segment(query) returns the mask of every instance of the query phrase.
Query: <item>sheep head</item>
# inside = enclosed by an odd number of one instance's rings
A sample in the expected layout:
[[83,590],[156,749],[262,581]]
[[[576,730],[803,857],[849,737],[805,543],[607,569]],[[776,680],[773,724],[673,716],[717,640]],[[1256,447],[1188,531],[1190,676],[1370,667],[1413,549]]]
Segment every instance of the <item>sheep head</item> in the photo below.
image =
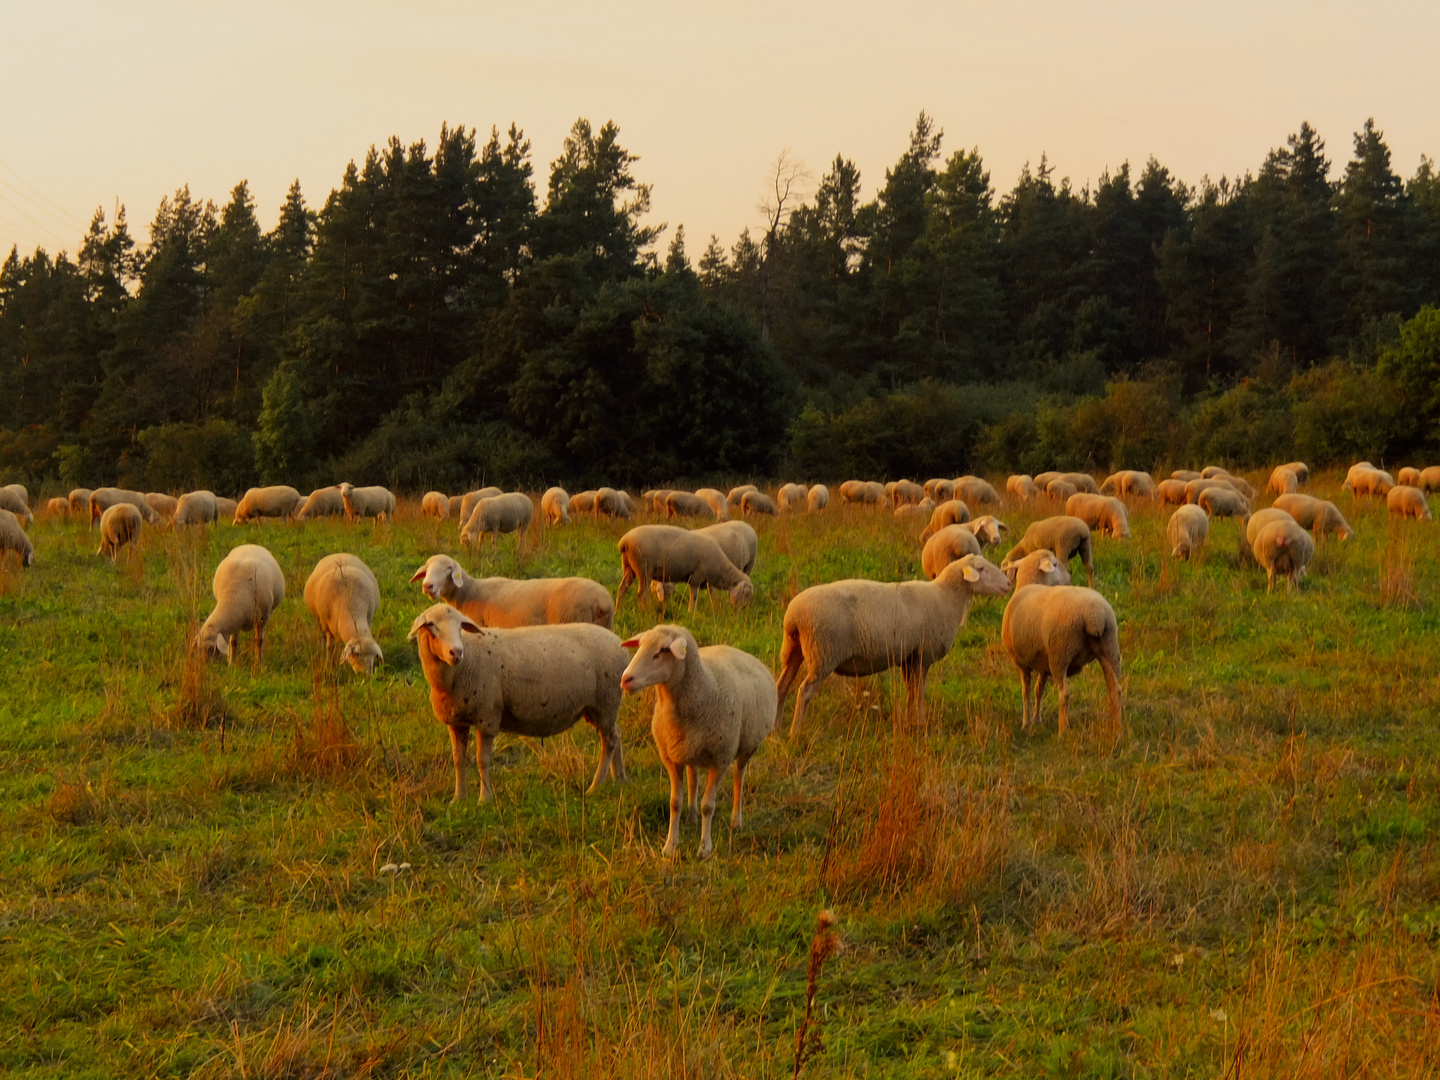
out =
[[461,612],[444,604],[436,604],[416,617],[408,635],[408,640],[415,641],[423,635],[428,642],[431,653],[449,666],[454,666],[463,659],[465,648],[462,636],[463,632],[478,634],[483,632],[482,628]]
[[622,643],[623,647],[638,650],[620,678],[622,690],[633,693],[654,685],[672,682],[683,675],[685,661],[689,651],[691,636],[683,628],[675,625],[660,625]]
[[376,663],[383,663],[383,653],[379,645],[372,637],[366,636],[346,643],[341,655],[341,662],[348,662],[354,671],[368,675],[373,674]]
[[424,593],[433,600],[439,601],[452,592],[459,589],[463,583],[464,573],[457,561],[446,555],[433,555],[412,575],[411,582],[421,581]]
[[982,556],[967,555],[948,564],[936,578],[936,584],[972,595],[982,595],[998,596],[1008,594],[1014,588],[1008,575]]
[[738,609],[749,604],[753,598],[754,594],[753,584],[750,578],[742,575],[742,579],[731,588],[729,594],[733,607]]

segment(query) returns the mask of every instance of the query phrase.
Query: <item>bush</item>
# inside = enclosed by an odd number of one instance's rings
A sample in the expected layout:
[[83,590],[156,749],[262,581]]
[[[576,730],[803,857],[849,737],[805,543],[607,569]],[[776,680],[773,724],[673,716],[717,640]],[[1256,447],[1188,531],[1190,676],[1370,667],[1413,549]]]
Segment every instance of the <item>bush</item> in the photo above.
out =
[[950,476],[970,468],[979,428],[960,388],[928,381],[906,389],[872,397],[850,408],[829,414],[814,406],[807,407],[791,425],[789,444],[794,468],[805,477],[836,479]]
[[1201,403],[1193,416],[1194,441],[1192,462],[1223,462],[1240,467],[1259,466],[1292,457],[1293,417],[1290,399],[1284,391],[1262,386],[1246,380],[1226,392]]
[[1294,450],[1301,459],[1322,464],[1346,464],[1361,460],[1379,461],[1410,444],[1417,429],[1413,399],[1407,399],[1395,382],[1380,371],[1357,368],[1343,362],[1335,362],[1295,377],[1289,389],[1294,403]]
[[45,425],[29,425],[17,430],[0,428],[0,476],[5,477],[4,483],[20,482],[37,489],[42,478],[54,476],[56,471],[55,457],[60,445],[60,436]]
[[254,477],[252,436],[248,430],[227,420],[211,419],[201,423],[176,423],[146,428],[137,435],[137,442],[144,455],[138,469],[146,489],[158,491],[185,491],[208,488],[222,494],[243,492],[251,483]]

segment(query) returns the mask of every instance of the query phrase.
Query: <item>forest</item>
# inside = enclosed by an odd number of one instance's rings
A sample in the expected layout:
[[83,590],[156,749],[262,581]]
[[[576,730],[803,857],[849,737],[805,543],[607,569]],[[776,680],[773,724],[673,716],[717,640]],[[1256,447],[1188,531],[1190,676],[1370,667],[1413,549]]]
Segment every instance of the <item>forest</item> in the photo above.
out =
[[865,202],[859,169],[841,154],[816,178],[782,155],[772,167],[760,225],[726,244],[691,245],[682,228],[649,223],[651,193],[616,125],[576,120],[540,192],[530,142],[515,125],[480,142],[473,128],[442,126],[434,146],[395,138],[351,164],[318,210],[292,185],[273,230],[264,232],[245,181],[219,207],[182,187],[158,205],[145,243],[135,239],[124,213],[96,212],[77,254],[10,251],[0,275],[0,475],[25,482],[237,491],[252,483],[384,483],[396,488],[664,482],[739,475],[827,479],[1077,467],[1104,469],[1217,460],[1241,467],[1295,456],[1319,464],[1440,452],[1440,180],[1429,157],[1405,180],[1373,120],[1362,126],[1342,167],[1307,123],[1244,176],[1186,184],[1153,158],[1135,175],[1128,163],[1078,189],[1043,156],[999,194],[977,148],[945,152],[941,128],[922,112],[901,155]]

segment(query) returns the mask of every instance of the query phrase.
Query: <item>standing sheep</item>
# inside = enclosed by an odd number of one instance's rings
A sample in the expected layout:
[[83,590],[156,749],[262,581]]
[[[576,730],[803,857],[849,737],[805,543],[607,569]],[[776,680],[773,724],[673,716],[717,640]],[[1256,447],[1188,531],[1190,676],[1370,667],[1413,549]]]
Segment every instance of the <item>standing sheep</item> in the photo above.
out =
[[1287,591],[1297,586],[1314,554],[1314,542],[1310,534],[1293,520],[1275,520],[1263,528],[1256,537],[1252,549],[1256,561],[1267,571],[1267,593],[1271,592],[1277,575],[1287,577]]
[[101,544],[96,554],[108,557],[113,563],[116,559],[120,549],[138,540],[143,519],[139,509],[130,503],[124,502],[114,504],[105,510],[100,520]]
[[922,549],[921,558],[922,571],[928,580],[934,580],[946,566],[968,555],[983,556],[983,548],[973,531],[963,524],[954,524],[942,528],[927,539]]
[[1157,486],[1150,474],[1137,470],[1121,470],[1107,478],[1100,488],[1100,494],[1108,494],[1135,499],[1146,498],[1152,499],[1157,497]]
[[318,623],[327,646],[333,641],[344,643],[340,659],[358,673],[373,674],[375,664],[383,661],[383,653],[371,632],[380,597],[378,583],[372,571],[361,559],[349,553],[334,553],[321,558],[305,583],[304,601]]
[[[1122,662],[1116,617],[1113,608],[1099,593],[1085,587],[1032,585],[1016,591],[1003,612],[1001,636],[1004,647],[1014,663],[1022,685],[1022,728],[1040,722],[1042,697],[1048,680],[1055,679],[1059,695],[1058,733],[1063,735],[1068,727],[1069,681],[1093,661],[1100,663],[1106,682],[1116,729],[1122,724],[1119,678]],[[1031,679],[1038,676],[1034,687],[1032,711]]]
[[1440,466],[1430,466],[1421,470],[1419,482],[1415,485],[1427,493],[1440,490]]
[[922,543],[946,527],[967,522],[971,519],[971,511],[968,504],[958,499],[952,499],[935,507],[928,524],[919,537]]
[[1008,477],[1006,485],[1007,493],[1011,494],[1021,501],[1028,501],[1038,497],[1039,489],[1033,477],[1026,474],[1019,474]]
[[222,655],[234,664],[238,635],[244,631],[254,629],[257,661],[263,659],[264,629],[275,609],[285,597],[285,578],[277,562],[268,550],[258,545],[244,544],[233,548],[217,566],[212,583],[212,592],[218,602],[197,633],[195,643],[207,656]]
[[29,567],[33,564],[34,550],[32,543],[26,534],[19,518],[14,512],[6,509],[0,509],[0,563],[8,551],[14,551],[22,567]]
[[76,488],[70,491],[68,496],[70,512],[77,513],[84,511],[88,512],[89,499],[93,493],[92,489]]
[[1208,535],[1209,525],[1209,515],[1201,506],[1189,504],[1179,506],[1167,522],[1167,538],[1172,547],[1172,557],[1189,561],[1202,547]]
[[393,520],[396,504],[395,496],[387,489],[381,486],[357,487],[345,481],[338,486],[345,505],[347,519],[353,522],[366,518],[389,521]]
[[722,588],[728,591],[734,608],[744,606],[753,598],[753,585],[750,578],[734,564],[714,537],[671,526],[643,525],[630,529],[618,543],[622,565],[622,578],[616,594],[616,610],[632,582],[636,583],[639,600],[642,605],[652,580],[667,584],[687,583],[690,588],[690,610],[694,610],[699,588]]
[[61,497],[52,497],[47,501],[46,508],[46,514],[51,517],[62,515],[68,516],[70,507],[68,499]]
[[1039,491],[1045,491],[1049,483],[1061,477],[1061,473],[1052,470],[1036,474],[1031,478]]
[[1245,549],[1253,553],[1254,544],[1260,533],[1266,526],[1275,521],[1294,521],[1294,517],[1286,511],[1272,506],[1255,512],[1246,523],[1243,541]]
[[1157,486],[1158,496],[1162,506],[1175,505],[1185,505],[1187,501],[1186,481],[1174,478],[1160,481]]
[[565,731],[582,718],[597,730],[602,742],[601,760],[587,793],[593,793],[606,776],[625,779],[624,760],[617,720],[622,695],[620,680],[630,658],[613,632],[597,626],[578,624],[485,630],[453,607],[437,603],[415,618],[408,637],[415,642],[428,685],[434,715],[449,729],[455,772],[454,803],[466,798],[465,764],[471,727],[478,733],[477,759],[481,802],[493,797],[489,774],[495,737],[502,731],[534,738],[547,738]]
[[449,496],[447,511],[447,518],[458,518],[463,502],[464,495]]
[[146,493],[144,497],[147,503],[156,514],[162,517],[175,517],[178,501],[175,497],[164,493]]
[[421,505],[422,515],[426,517],[438,520],[443,520],[449,516],[451,499],[445,494],[437,491],[429,491],[424,494]]
[[1203,508],[1212,518],[1239,517],[1243,522],[1249,518],[1251,511],[1251,504],[1237,490],[1220,487],[1211,487],[1200,492],[1195,504]]
[[1125,504],[1115,497],[1097,494],[1077,493],[1066,500],[1065,514],[1085,521],[1092,530],[1115,539],[1127,539],[1131,536]]
[[1393,477],[1387,472],[1371,467],[1362,468],[1354,467],[1341,488],[1350,490],[1353,497],[1357,498],[1386,496],[1395,485]]
[[458,520],[462,528],[468,523],[477,503],[483,499],[495,497],[504,494],[500,488],[491,486],[490,486],[468,492],[462,496]]
[[728,520],[696,530],[696,534],[709,536],[715,539],[732,563],[745,574],[752,574],[758,552],[758,536],[754,528],[742,520]]
[[1002,559],[1001,570],[1007,570],[1031,552],[1043,549],[1051,551],[1066,565],[1078,554],[1087,572],[1087,580],[1093,587],[1093,560],[1090,528],[1084,521],[1074,517],[1060,515],[1032,522],[1020,542]]
[[1076,486],[1067,479],[1057,477],[1047,483],[1045,490],[1047,496],[1050,500],[1062,503],[1079,492]]
[[1300,484],[1304,484],[1308,482],[1310,471],[1309,467],[1305,462],[1296,461],[1282,465],[1281,467],[1289,470],[1295,474]]
[[146,523],[151,525],[159,523],[159,516],[149,505],[142,493],[116,488],[101,488],[94,491],[88,500],[90,520],[92,528],[107,509],[116,504],[125,503],[135,506]]
[[1172,471],[1171,479],[1179,480],[1183,483],[1202,478],[1202,474],[1198,471],[1182,469]]
[[552,486],[543,493],[540,505],[541,513],[545,521],[551,525],[569,524],[570,520],[570,501],[568,493],[562,488],[557,486]]
[[1330,533],[1335,533],[1342,542],[1354,536],[1354,531],[1337,508],[1332,502],[1303,494],[1288,494],[1277,497],[1273,506],[1289,513],[1302,528],[1311,529],[1317,539]]
[[813,586],[799,593],[788,605],[784,616],[780,674],[777,684],[777,718],[804,664],[805,672],[789,734],[795,736],[811,699],[832,673],[855,677],[877,674],[899,665],[906,685],[907,711],[923,724],[925,683],[929,668],[949,654],[974,596],[1004,596],[1012,587],[1004,574],[981,556],[971,554],[946,566],[934,581],[889,583],[852,579]]
[[27,488],[22,483],[13,483],[5,486],[3,490],[10,492],[14,495],[28,508],[29,504],[29,493]]
[[217,516],[217,520],[232,519],[238,508],[239,504],[237,500],[231,499],[226,497],[216,496]]
[[1389,516],[1396,518],[1414,518],[1418,520],[1433,520],[1424,492],[1417,487],[1405,485],[1396,485],[1387,492],[1387,505]]
[[843,483],[840,488],[840,497],[842,504],[856,503],[869,506],[884,506],[888,502],[883,486],[879,482],[851,480]]
[[917,503],[903,503],[897,506],[893,515],[898,519],[929,519],[936,508],[934,502],[930,498],[926,497]]
[[411,582],[421,581],[424,593],[433,600],[449,604],[480,625],[493,628],[505,628],[572,623],[589,623],[609,629],[613,626],[614,606],[607,589],[591,579],[579,577],[526,579],[520,580],[501,577],[472,578],[448,555],[438,554],[430,557],[412,576]]
[[1267,492],[1277,496],[1298,491],[1300,484],[1299,478],[1294,471],[1285,466],[1277,466],[1271,473],[1266,486]]
[[28,506],[27,500],[9,487],[0,489],[0,508],[14,514],[18,518],[28,523],[33,523],[33,514]]
[[625,492],[607,487],[602,487],[596,490],[594,510],[597,516],[601,515],[612,518],[630,519],[633,514],[633,503]]
[[651,721],[652,736],[670,782],[670,822],[663,854],[671,858],[677,856],[681,814],[681,770],[685,772],[686,792],[683,809],[687,815],[695,802],[698,771],[706,771],[706,787],[699,801],[701,824],[700,858],[713,854],[712,826],[718,787],[727,770],[734,764],[732,831],[743,826],[744,773],[756,750],[773,729],[778,711],[777,692],[769,668],[751,654],[724,644],[699,648],[690,630],[678,625],[659,625],[622,644],[637,651],[620,678],[623,691],[634,693],[655,685],[658,694]]
[[1043,549],[1030,553],[1012,567],[1013,588],[1018,590],[1028,585],[1035,584],[1050,586],[1072,584],[1072,579],[1067,569],[1052,552]]
[[313,490],[295,515],[296,521],[308,521],[331,517],[344,517],[346,513],[345,503],[338,486],[329,486]]
[[829,498],[829,489],[823,484],[816,484],[810,488],[806,499],[807,511],[812,514],[821,512],[828,506]]
[[235,512],[234,524],[238,525],[250,521],[257,521],[263,518],[290,519],[301,505],[302,497],[295,488],[284,485],[276,485],[268,487],[248,489],[240,501]]
[[175,527],[214,523],[219,520],[219,509],[216,496],[208,490],[199,490],[182,495],[178,501],[173,521]]
[[502,533],[515,532],[517,540],[517,552],[523,542],[524,534],[533,514],[533,506],[528,496],[518,491],[483,499],[477,502],[470,518],[462,530],[460,537],[462,547],[471,545],[480,546],[486,533],[492,536],[492,550],[498,549],[498,536]]
[[787,483],[780,488],[777,497],[777,502],[781,511],[789,511],[805,507],[808,491],[805,485],[796,483]]
[[954,499],[955,484],[952,479],[944,478],[935,478],[926,482],[924,489],[925,493],[938,505]]
[[729,510],[725,495],[715,488],[698,488],[694,494],[709,506],[717,521],[726,521],[729,517]]
[[651,513],[664,514],[666,507],[666,500],[672,489],[653,489],[643,492],[641,498],[642,506]]
[[1001,499],[993,486],[983,479],[970,475],[955,479],[954,497],[966,503],[973,513],[977,513],[986,505],[1000,505]]
[[682,491],[671,491],[667,496],[665,501],[666,517],[672,520],[682,516],[691,517],[714,517],[714,512],[708,503],[697,495]]
[[[571,496],[570,503],[570,509],[574,514],[588,513],[593,515],[596,511],[596,492],[592,490],[586,490]],[[661,508],[657,507],[657,512]],[[664,493],[668,496],[668,492]]]
[[1069,472],[1061,474],[1060,478],[1074,486],[1077,492],[1093,494],[1099,494],[1099,488],[1094,478],[1087,473],[1079,472]]
[[1397,485],[1415,487],[1419,487],[1420,481],[1420,469],[1413,467],[1401,467],[1396,474]]
[[742,499],[741,508],[742,514],[747,517],[756,515],[777,516],[779,511],[774,501],[767,495],[758,491],[752,491],[745,494]]
[[887,486],[887,493],[890,497],[893,505],[897,507],[906,504],[915,504],[927,497],[927,493],[922,486],[907,479],[901,479]]
[[760,490],[753,484],[745,484],[734,487],[727,494],[727,505],[730,510],[737,510],[740,508],[743,497],[747,492]]

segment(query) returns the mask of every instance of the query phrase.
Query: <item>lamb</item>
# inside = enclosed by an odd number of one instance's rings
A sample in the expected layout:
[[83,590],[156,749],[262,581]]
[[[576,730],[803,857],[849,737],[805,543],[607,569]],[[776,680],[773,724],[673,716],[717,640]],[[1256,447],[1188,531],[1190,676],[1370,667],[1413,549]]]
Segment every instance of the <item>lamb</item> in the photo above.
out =
[[1190,504],[1184,504],[1177,508],[1167,522],[1167,538],[1172,547],[1172,557],[1189,561],[1201,548],[1207,539],[1209,527],[1209,515],[1201,506]]
[[1284,575],[1287,579],[1287,591],[1297,586],[1314,553],[1314,539],[1295,521],[1275,520],[1263,528],[1256,537],[1252,549],[1256,561],[1267,571],[1267,593],[1271,592],[1277,575]]
[[199,490],[183,494],[178,501],[173,521],[176,528],[193,525],[213,523],[219,520],[219,508],[216,496],[208,490]]
[[1424,492],[1417,487],[1402,484],[1392,487],[1387,494],[1387,504],[1388,512],[1391,517],[1406,518],[1414,518],[1418,520],[1433,520]]
[[952,499],[938,506],[932,511],[930,521],[919,537],[922,543],[946,527],[967,522],[971,519],[971,511],[969,505],[957,499]]
[[1067,569],[1052,552],[1043,549],[1031,553],[1018,562],[1013,569],[1013,586],[1017,591],[1027,585],[1036,584],[1048,586],[1069,585],[1073,582]]
[[1053,551],[1063,564],[1068,564],[1074,556],[1079,555],[1087,573],[1087,580],[1093,587],[1093,563],[1090,528],[1082,519],[1063,515],[1042,519],[1032,523],[1020,541],[1005,557],[1001,564],[1002,569],[1007,570],[1025,556],[1036,550],[1043,549]]
[[595,490],[586,490],[571,496],[570,503],[570,508],[573,513],[595,513],[596,494]]
[[850,480],[841,485],[840,494],[842,504],[855,503],[872,506],[883,506],[887,501],[883,486],[877,482],[869,481]]
[[1374,496],[1386,496],[1395,485],[1393,477],[1387,472],[1371,467],[1363,468],[1353,468],[1342,487],[1350,490],[1355,498]]
[[96,554],[108,557],[114,563],[120,550],[138,539],[142,523],[142,514],[133,504],[126,502],[118,502],[106,509],[100,519],[101,544]]
[[542,516],[550,525],[568,524],[570,520],[570,499],[568,494],[562,487],[552,486],[545,491],[542,496],[540,506]]
[[1421,470],[1419,482],[1415,486],[1428,493],[1433,491],[1440,490],[1440,466],[1430,466]]
[[1055,501],[1064,501],[1078,493],[1078,489],[1066,479],[1056,478],[1048,482],[1045,490],[1048,498]]
[[1275,508],[1282,509],[1289,513],[1301,527],[1312,529],[1316,538],[1334,532],[1342,542],[1352,537],[1355,533],[1333,502],[1302,494],[1287,494],[1277,498],[1273,504]]
[[480,500],[476,505],[469,520],[461,531],[460,539],[462,547],[472,544],[479,546],[486,534],[492,536],[492,551],[498,547],[498,536],[502,533],[512,532],[516,533],[518,551],[533,514],[533,507],[528,496],[517,491]]
[[449,516],[451,499],[442,492],[434,491],[427,491],[422,498],[421,505],[422,516],[442,520]]
[[1118,498],[1098,494],[1078,493],[1066,500],[1065,513],[1085,521],[1092,530],[1116,539],[1127,539],[1131,535],[1126,507]]
[[[1117,730],[1122,723],[1119,678],[1122,660],[1114,608],[1099,593],[1085,587],[1032,585],[1015,591],[1002,616],[1002,641],[1018,672],[1022,686],[1022,727],[1040,723],[1041,704],[1048,679],[1057,682],[1059,702],[1058,733],[1063,735],[1068,727],[1069,679],[1095,660],[1100,664],[1108,687],[1111,709]],[[1036,676],[1032,707],[1031,676]]]
[[474,510],[475,505],[482,499],[495,497],[504,494],[500,488],[491,486],[467,492],[462,498],[458,519],[462,527],[468,522]]
[[[810,488],[807,497],[807,511],[812,514],[821,512],[828,506],[829,498],[829,488],[822,484],[816,484]],[[1440,480],[1437,480],[1437,486],[1440,486]]]
[[394,494],[382,486],[356,487],[348,482],[344,482],[339,485],[339,490],[345,505],[347,520],[356,521],[365,518],[383,519],[389,521],[393,520],[396,504]]
[[33,515],[26,500],[10,488],[0,488],[0,508],[14,514],[18,518],[28,523],[33,523]]
[[919,503],[928,494],[922,486],[907,479],[901,479],[890,485],[886,485],[886,490],[894,506]]
[[480,626],[506,628],[573,623],[589,623],[609,629],[613,627],[614,605],[606,588],[590,579],[581,577],[549,578],[518,580],[501,577],[472,578],[451,556],[439,554],[430,557],[409,580],[421,582],[424,593],[433,601],[450,604]]
[[800,688],[789,734],[794,738],[811,699],[832,672],[851,677],[876,674],[899,665],[906,685],[907,709],[923,724],[925,682],[929,668],[949,654],[974,596],[1005,595],[1012,588],[1006,576],[985,558],[971,554],[945,567],[933,582],[886,583],[854,579],[813,586],[799,593],[786,608],[781,653],[781,673],[777,681],[777,718],[804,663],[807,672]]
[[242,524],[248,521],[257,521],[262,518],[291,518],[301,506],[302,497],[295,488],[284,485],[248,489],[238,504],[234,518],[234,524]]
[[787,483],[780,488],[777,497],[777,502],[781,511],[788,511],[804,507],[808,496],[808,490],[805,485],[796,483]]
[[487,630],[450,605],[436,603],[414,619],[408,637],[416,643],[435,716],[449,728],[455,772],[454,803],[466,797],[465,764],[471,727],[478,731],[477,759],[482,803],[494,796],[489,774],[495,737],[502,731],[541,739],[562,733],[583,717],[600,735],[602,747],[599,765],[587,793],[591,795],[605,778],[625,779],[624,758],[617,721],[622,694],[619,681],[630,658],[612,631],[595,625],[569,624]]
[[1277,495],[1281,495],[1298,491],[1300,483],[1297,473],[1285,466],[1278,466],[1272,471],[1266,486],[1267,492]]
[[1172,471],[1171,479],[1178,480],[1184,483],[1194,480],[1203,478],[1201,473],[1193,470],[1180,469]]
[[1074,486],[1077,492],[1099,494],[1099,488],[1093,477],[1086,473],[1074,472],[1061,473],[1061,478]]
[[1296,520],[1287,511],[1272,506],[1255,512],[1246,523],[1244,538],[1245,545],[1253,552],[1254,544],[1260,533],[1265,527],[1274,521],[1292,521]]
[[677,856],[681,814],[681,770],[687,779],[684,811],[688,816],[695,801],[698,771],[705,770],[708,779],[698,807],[701,818],[700,859],[713,855],[712,827],[718,786],[733,762],[735,767],[731,829],[739,829],[743,822],[744,773],[752,756],[776,724],[777,690],[767,665],[748,653],[724,644],[699,648],[691,632],[679,625],[659,625],[622,644],[637,651],[620,678],[623,691],[635,693],[653,685],[658,691],[651,722],[652,736],[670,781],[670,822],[663,853],[668,859]]
[[730,490],[727,496],[727,505],[732,510],[740,508],[744,494],[750,491],[754,491],[759,490],[755,484],[745,484],[734,487]]
[[1007,493],[1012,494],[1022,501],[1028,501],[1038,496],[1040,490],[1032,477],[1024,474],[1010,475],[1007,480],[1006,487]]
[[924,486],[924,493],[938,505],[954,499],[955,485],[953,480],[945,478],[935,478],[926,482]]
[[665,501],[666,515],[670,520],[682,516],[696,517],[703,516],[713,516],[713,510],[703,499],[689,492],[677,491],[671,491]]
[[699,530],[693,531],[662,525],[644,525],[630,529],[618,543],[622,565],[622,578],[616,594],[616,610],[632,582],[636,583],[639,600],[643,605],[651,580],[671,584],[685,582],[690,586],[690,610],[694,610],[699,588],[723,588],[728,591],[734,608],[744,606],[753,598],[753,585],[750,578],[731,561],[717,540]]
[[136,507],[146,524],[158,524],[159,516],[149,505],[142,493],[116,488],[101,488],[93,491],[88,501],[91,528],[98,521],[106,510],[119,503],[126,503]]
[[945,567],[967,555],[983,555],[983,547],[973,531],[965,525],[953,524],[940,529],[925,542],[921,555],[922,570],[927,580],[934,580]]
[[70,512],[77,513],[83,510],[88,511],[89,498],[93,493],[92,489],[76,488],[70,491],[68,496]]
[[33,564],[34,552],[33,544],[27,536],[19,518],[14,512],[7,509],[0,509],[0,561],[2,563],[6,552],[12,551],[16,553],[22,567],[29,567]]
[[975,476],[967,475],[956,479],[955,484],[955,498],[967,503],[973,512],[978,512],[980,508],[986,505],[999,505],[1001,501],[993,486],[986,481]]
[[1207,488],[1199,494],[1196,504],[1203,508],[1212,518],[1229,517],[1239,517],[1243,521],[1249,518],[1251,511],[1251,505],[1247,499],[1237,491],[1221,487]]
[[729,517],[729,511],[726,496],[716,489],[712,488],[700,488],[695,491],[696,496],[704,501],[711,509],[717,521],[726,521]]
[[743,496],[741,506],[742,514],[748,517],[758,515],[777,516],[779,511],[774,501],[767,495],[758,491],[748,492]]
[[173,518],[176,512],[178,501],[175,497],[164,493],[146,493],[144,497],[147,503],[158,516]]
[[361,559],[349,553],[333,553],[320,559],[306,582],[303,595],[306,605],[317,620],[327,646],[333,641],[344,643],[340,659],[358,673],[373,674],[375,664],[383,661],[383,654],[371,631],[380,598],[378,583],[372,571]]
[[1172,478],[1160,482],[1157,486],[1157,492],[1162,506],[1186,504],[1186,482],[1180,479]]
[[254,629],[257,661],[263,659],[264,629],[275,609],[285,597],[285,579],[279,565],[268,550],[258,545],[245,544],[234,547],[218,565],[213,578],[212,591],[218,603],[197,632],[195,643],[207,656],[224,655],[230,664],[235,662],[237,637],[243,631]]
[[621,491],[607,487],[600,487],[595,494],[594,512],[598,516],[602,515],[613,518],[620,518],[628,520],[633,515],[633,505],[628,495]]

